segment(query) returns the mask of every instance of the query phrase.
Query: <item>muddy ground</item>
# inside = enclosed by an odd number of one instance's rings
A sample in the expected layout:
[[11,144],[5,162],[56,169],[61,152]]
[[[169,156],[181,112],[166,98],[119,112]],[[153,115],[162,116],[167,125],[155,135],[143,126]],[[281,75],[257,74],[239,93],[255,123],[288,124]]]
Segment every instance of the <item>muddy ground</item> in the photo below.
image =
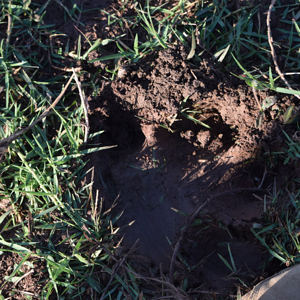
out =
[[[96,97],[90,90],[85,90],[88,96],[91,133],[104,129],[104,133],[88,144],[117,145],[116,148],[87,156],[87,170],[94,166],[94,191],[98,190],[107,208],[116,200],[118,204],[113,211],[114,216],[124,211],[118,223],[122,230],[124,248],[129,248],[139,237],[140,241],[133,264],[143,275],[160,277],[160,270],[167,275],[173,250],[187,216],[191,214],[210,196],[230,190],[259,187],[272,189],[275,177],[278,190],[293,176],[293,171],[274,163],[272,155],[262,155],[282,148],[284,144],[282,128],[293,133],[296,128],[284,125],[271,108],[259,129],[255,124],[259,111],[251,89],[242,80],[220,70],[209,56],[202,56],[200,67],[187,60],[188,49],[178,45],[150,55],[133,65],[125,65],[115,81],[104,80],[105,71],[99,73],[101,87]],[[254,223],[262,219],[264,193],[242,192],[217,198],[206,207],[189,230],[179,251],[181,258],[176,261],[175,283],[179,284],[184,278],[188,278],[188,288],[204,292],[194,295],[200,299],[210,292],[222,295],[235,295],[239,277],[250,288],[266,277],[279,270],[279,264],[266,263],[270,255],[263,252],[261,246],[250,231]],[[55,30],[66,33],[66,37],[57,37],[50,42],[55,46],[64,48],[68,41],[71,48],[76,49],[79,32],[70,20],[64,21],[64,11],[53,2],[48,7],[43,21],[47,24],[55,23]],[[117,36],[122,32],[119,27],[107,28],[107,16],[98,10],[82,15],[81,20],[87,27],[76,24],[90,40],[103,39]],[[84,1],[84,9],[100,7],[111,13],[120,7],[118,1]],[[118,52],[114,42],[91,53],[88,59],[92,59]],[[221,260],[218,253],[229,262],[228,243],[231,249],[237,271],[234,275]],[[290,96],[277,95],[279,108],[283,110],[296,100]],[[82,66],[92,72],[113,64],[113,60]],[[259,101],[275,94],[269,91],[259,91]],[[232,10],[239,8],[242,2],[233,1]],[[62,73],[53,67],[51,76]],[[268,2],[263,1],[266,5],[260,9],[262,17]],[[33,285],[39,276],[30,277]],[[134,12],[129,9],[123,13],[129,15]],[[88,184],[91,178],[87,177],[83,184]],[[2,262],[13,260],[2,257]],[[205,123],[210,129],[198,123]],[[248,289],[242,285],[244,293]],[[73,1],[80,5],[82,1]]]
[[[210,196],[230,190],[259,187],[266,171],[266,176],[261,188],[268,188],[275,177],[279,183],[282,176],[270,169],[267,159],[259,159],[262,153],[275,150],[284,142],[280,123],[269,115],[260,128],[255,127],[258,110],[251,88],[246,86],[240,79],[220,71],[210,59],[204,59],[199,68],[195,67],[186,60],[187,52],[181,45],[172,49],[164,50],[126,69],[126,75],[105,86],[98,97],[90,98],[90,119],[95,129],[102,127],[106,132],[97,142],[119,146],[115,149],[94,154],[88,167],[95,166],[96,186],[108,202],[119,199],[115,213],[125,210],[118,226],[124,226],[124,245],[130,247],[138,237],[141,245],[136,252],[145,257],[144,263],[152,265],[154,271],[161,263],[165,272],[169,266],[174,244],[185,221],[181,213],[191,214]],[[240,277],[250,285],[266,272],[265,261],[267,257],[261,250],[261,246],[254,238],[250,230],[254,223],[261,220],[263,212],[263,193],[242,192],[237,194],[218,198],[208,205],[197,221],[202,220],[202,224],[189,230],[180,252],[190,269],[199,264],[192,271],[187,272],[182,260],[177,262],[178,274],[177,279],[181,281],[183,275],[189,278],[190,288],[195,288],[201,285],[203,289],[228,294],[228,289],[234,292],[234,278]],[[218,253],[229,261],[228,244],[229,242],[238,273],[224,280],[231,272],[220,259]],[[181,113],[186,113],[207,125],[210,129],[188,119]],[[262,100],[273,94],[268,91],[259,93]],[[284,103],[290,99],[281,98],[278,103]],[[188,97],[183,108],[182,103]],[[132,225],[126,226],[133,221]]]

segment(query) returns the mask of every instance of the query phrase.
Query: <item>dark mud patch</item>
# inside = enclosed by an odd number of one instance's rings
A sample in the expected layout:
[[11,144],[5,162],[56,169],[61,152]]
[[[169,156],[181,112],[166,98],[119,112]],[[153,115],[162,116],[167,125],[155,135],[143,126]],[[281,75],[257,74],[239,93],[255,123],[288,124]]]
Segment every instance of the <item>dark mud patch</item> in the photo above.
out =
[[[119,221],[125,235],[124,244],[129,247],[140,237],[139,253],[152,261],[154,270],[161,262],[166,270],[169,266],[174,244],[184,222],[186,214],[190,214],[211,195],[238,188],[254,188],[260,185],[266,165],[255,158],[263,151],[267,151],[281,145],[283,140],[281,125],[268,115],[259,129],[255,126],[258,110],[251,89],[238,79],[217,69],[209,59],[204,59],[198,69],[186,60],[187,55],[183,46],[159,52],[157,57],[147,57],[134,66],[123,66],[122,72],[117,80],[104,86],[98,97],[90,97],[90,117],[95,131],[101,128],[105,129],[105,134],[97,141],[106,144],[116,144],[118,147],[108,152],[93,154],[89,167],[95,166],[95,187],[101,190],[101,195],[108,201],[118,200],[118,205],[115,212],[125,211]],[[260,274],[264,273],[263,265],[265,257],[250,230],[254,223],[262,218],[263,204],[261,196],[246,192],[240,194],[217,198],[207,207],[206,212],[210,219],[205,230],[200,225],[190,229],[181,251],[183,258],[191,268],[190,273],[178,272],[175,280],[181,280],[184,274],[190,278],[190,286],[195,287],[205,283],[205,288],[228,293],[228,287],[233,287],[232,278],[226,281],[221,279],[230,275],[230,271],[220,259],[218,253],[228,260],[229,255],[227,245],[230,244],[239,274],[250,284]],[[266,176],[263,187],[267,187],[270,181],[274,179],[274,174]],[[186,265],[178,260],[175,267],[186,271]],[[268,92],[259,92],[261,100],[272,94]],[[199,215],[200,223],[206,224]],[[278,104],[287,100],[280,98]],[[202,126],[200,121],[211,128]]]

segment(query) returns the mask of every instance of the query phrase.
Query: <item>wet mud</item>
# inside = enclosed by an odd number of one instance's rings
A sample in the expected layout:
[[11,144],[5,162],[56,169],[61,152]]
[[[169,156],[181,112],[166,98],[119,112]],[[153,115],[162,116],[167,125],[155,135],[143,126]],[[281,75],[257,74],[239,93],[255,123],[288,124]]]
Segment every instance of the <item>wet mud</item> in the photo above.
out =
[[[238,78],[223,72],[215,66],[210,59],[204,59],[199,68],[187,61],[187,53],[182,45],[145,58],[135,65],[123,65],[118,79],[105,85],[98,96],[89,98],[91,123],[95,131],[101,128],[106,132],[95,141],[107,145],[117,145],[115,149],[91,155],[89,166],[95,166],[95,183],[102,196],[110,205],[116,198],[118,203],[114,213],[124,212],[118,223],[124,235],[124,245],[130,247],[139,237],[140,245],[137,251],[153,267],[163,264],[164,270],[168,269],[174,245],[187,216],[194,212],[209,196],[233,189],[242,188],[256,188],[262,183],[266,162],[259,159],[261,153],[270,151],[283,143],[281,124],[267,113],[261,127],[257,128],[256,121],[259,111],[251,88]],[[229,243],[240,276],[249,282],[254,280],[256,275],[263,273],[262,266],[266,257],[261,251],[261,246],[256,242],[250,230],[254,222],[261,219],[263,211],[263,195],[247,192],[215,199],[198,218],[197,224],[190,229],[180,253],[190,267],[197,265],[189,274],[190,285],[205,284],[205,288],[224,291],[233,283],[222,279],[230,274],[230,271],[217,254],[221,254],[227,261],[229,257],[228,247]],[[267,175],[261,187],[266,188],[275,175]],[[261,101],[273,93],[260,90],[259,95]],[[177,268],[184,270],[187,266],[178,260]],[[180,281],[185,272],[176,278]],[[278,99],[279,103],[288,99]]]

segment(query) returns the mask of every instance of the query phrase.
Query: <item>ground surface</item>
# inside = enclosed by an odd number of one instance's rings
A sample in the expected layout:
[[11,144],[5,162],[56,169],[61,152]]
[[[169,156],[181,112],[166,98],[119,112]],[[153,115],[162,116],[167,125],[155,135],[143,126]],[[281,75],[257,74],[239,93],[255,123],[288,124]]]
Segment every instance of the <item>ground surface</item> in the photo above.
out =
[[[5,254],[1,255],[0,266],[1,273],[0,274],[1,281],[0,282],[1,286],[4,285],[1,293],[5,295],[9,293],[15,299],[24,299],[25,294],[24,292],[25,290],[30,297],[39,295],[44,286],[44,283],[40,282],[44,277],[42,271],[44,267],[33,262],[32,263],[34,266],[34,271],[32,272],[31,267],[26,265],[21,268],[19,272],[19,276],[15,276],[17,280],[21,278],[24,274],[30,273],[19,281],[14,283],[5,282],[4,278],[8,278],[13,270],[15,269],[16,264],[20,263],[21,257],[15,254]],[[11,292],[12,290],[16,290],[12,293]]]
[[[186,219],[182,214],[191,214],[210,196],[233,189],[256,188],[263,182],[262,188],[267,189],[277,178],[278,188],[286,178],[287,170],[271,169],[267,159],[260,159],[263,153],[275,151],[284,144],[281,119],[273,120],[272,115],[269,111],[259,129],[255,124],[259,111],[251,88],[238,78],[219,69],[208,55],[203,57],[199,67],[187,60],[188,50],[180,44],[147,56],[135,64],[125,66],[114,81],[103,81],[98,95],[88,94],[91,132],[95,132],[102,128],[106,132],[93,142],[105,145],[118,145],[113,149],[89,155],[87,169],[94,167],[95,181],[94,189],[99,191],[107,208],[117,199],[113,215],[125,211],[117,224],[123,228],[121,232],[124,236],[124,246],[129,248],[139,237],[140,241],[137,253],[144,273],[149,267],[151,275],[157,275],[161,263],[163,272],[167,272],[174,246]],[[237,277],[245,281],[249,287],[278,269],[265,263],[267,257],[250,231],[254,223],[262,219],[264,194],[243,191],[234,195],[216,198],[197,219],[199,224],[190,228],[179,252],[183,259],[177,262],[175,279],[178,283],[187,276],[190,289],[201,286],[202,290],[228,295],[236,290]],[[46,24],[56,23],[54,28],[67,36],[53,38],[52,44],[64,47],[68,41],[71,48],[76,48],[79,32],[70,20],[65,23],[63,11],[53,1],[48,7],[44,20]],[[89,39],[114,37],[120,34],[120,29],[106,27],[108,17],[102,12],[94,11],[89,14],[83,14],[81,18],[86,27],[78,26]],[[112,12],[119,4],[113,1],[84,1],[84,10],[99,7]],[[231,272],[217,254],[221,254],[229,262],[228,242],[238,271],[234,276],[229,276]],[[22,289],[29,292],[39,292],[31,287],[41,280],[38,273],[28,277]],[[117,52],[114,43],[104,47],[103,51],[90,53],[90,59]],[[2,255],[0,265],[5,264],[8,269],[21,258]],[[294,97],[277,95],[282,110],[295,101]],[[104,70],[112,61],[90,63],[86,68]],[[260,101],[275,94],[269,91],[259,91],[258,96]],[[2,271],[0,275],[0,286],[6,273]],[[54,75],[61,72],[51,69]],[[189,120],[184,114],[197,120]],[[209,129],[198,122],[208,125]],[[91,179],[86,178],[85,185]],[[265,170],[267,174],[263,180]]]
[[[260,153],[282,143],[281,128],[277,121],[264,122],[260,129],[256,128],[255,122],[258,110],[250,87],[245,86],[240,80],[215,68],[210,60],[204,60],[200,68],[192,68],[185,59],[187,55],[183,47],[158,52],[157,58],[145,59],[132,68],[128,68],[126,77],[118,79],[105,87],[99,96],[90,100],[91,122],[96,128],[102,125],[105,131],[105,142],[119,147],[106,153],[95,154],[91,160],[101,178],[100,188],[107,199],[113,200],[118,197],[119,203],[115,211],[125,210],[119,224],[123,226],[135,221],[131,226],[124,228],[125,238],[123,243],[129,247],[140,237],[138,253],[152,260],[155,265],[163,263],[165,268],[169,266],[172,249],[167,239],[174,243],[185,218],[171,208],[190,214],[210,196],[235,188],[257,188],[262,180],[265,165],[254,158]],[[254,238],[250,232],[253,223],[262,217],[263,209],[263,200],[252,193],[243,192],[235,196],[220,197],[207,207],[206,212],[210,219],[206,225],[210,225],[209,229],[199,233],[200,229],[192,230],[184,243],[183,254],[191,267],[204,260],[190,278],[194,285],[201,283],[219,292],[225,292],[232,282],[221,279],[229,274],[229,270],[218,258],[218,253],[228,258],[227,241],[231,246],[237,269],[249,279],[263,272],[262,265],[265,257],[262,253],[260,244],[254,242]],[[181,103],[189,95],[186,107],[201,112],[194,117],[211,127],[211,130],[187,120],[180,115]],[[267,179],[263,187],[267,187],[271,177],[267,175]],[[169,130],[162,127],[171,123]],[[262,92],[262,97],[266,97],[268,93]]]

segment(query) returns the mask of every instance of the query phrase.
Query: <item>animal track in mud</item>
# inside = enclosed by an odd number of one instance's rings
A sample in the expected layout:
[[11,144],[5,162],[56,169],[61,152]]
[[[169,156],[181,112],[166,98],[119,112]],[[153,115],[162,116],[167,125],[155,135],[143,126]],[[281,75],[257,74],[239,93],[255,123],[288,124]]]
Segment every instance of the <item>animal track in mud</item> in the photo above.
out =
[[[173,243],[185,219],[176,210],[190,214],[210,195],[236,187],[241,188],[249,188],[256,187],[253,178],[262,175],[264,169],[257,164],[252,170],[249,163],[246,168],[243,164],[247,159],[255,156],[262,146],[266,148],[278,143],[281,132],[278,122],[264,122],[259,130],[254,126],[258,110],[251,89],[246,87],[240,80],[217,69],[210,60],[204,59],[199,68],[194,67],[186,60],[187,54],[183,47],[160,51],[156,57],[149,57],[142,60],[136,65],[126,67],[126,75],[105,86],[98,97],[90,101],[91,114],[91,123],[97,128],[101,125],[105,132],[103,144],[118,144],[117,148],[111,150],[107,153],[99,152],[93,161],[101,160],[97,167],[101,176],[102,186],[98,186],[107,199],[119,198],[118,211],[126,210],[119,222],[120,227],[134,221],[133,225],[125,228],[124,244],[130,247],[138,237],[141,242],[138,252],[148,257],[157,265],[161,263],[168,267],[171,249],[166,237]],[[242,224],[251,225],[251,220],[261,218],[262,203],[251,195],[239,195],[216,200],[208,209],[212,215],[222,212],[232,219],[232,224]],[[201,254],[204,258],[219,241],[226,242],[230,237],[224,237],[224,231],[218,230],[211,233],[214,238],[206,247],[204,241],[197,241],[201,250]],[[248,228],[236,228],[234,239],[235,250],[239,253],[245,253],[247,246],[239,238],[238,231],[247,232]],[[254,268],[261,264],[261,255],[253,263]],[[226,256],[226,249],[216,246],[221,255]],[[226,268],[216,266],[225,277]],[[211,129],[202,126],[199,121],[211,127]],[[254,253],[261,253],[254,245]],[[211,275],[207,269],[206,280]],[[183,113],[197,120],[188,119]],[[244,267],[241,260],[238,267]],[[219,259],[213,255],[212,260]],[[188,98],[183,107],[183,101]]]

